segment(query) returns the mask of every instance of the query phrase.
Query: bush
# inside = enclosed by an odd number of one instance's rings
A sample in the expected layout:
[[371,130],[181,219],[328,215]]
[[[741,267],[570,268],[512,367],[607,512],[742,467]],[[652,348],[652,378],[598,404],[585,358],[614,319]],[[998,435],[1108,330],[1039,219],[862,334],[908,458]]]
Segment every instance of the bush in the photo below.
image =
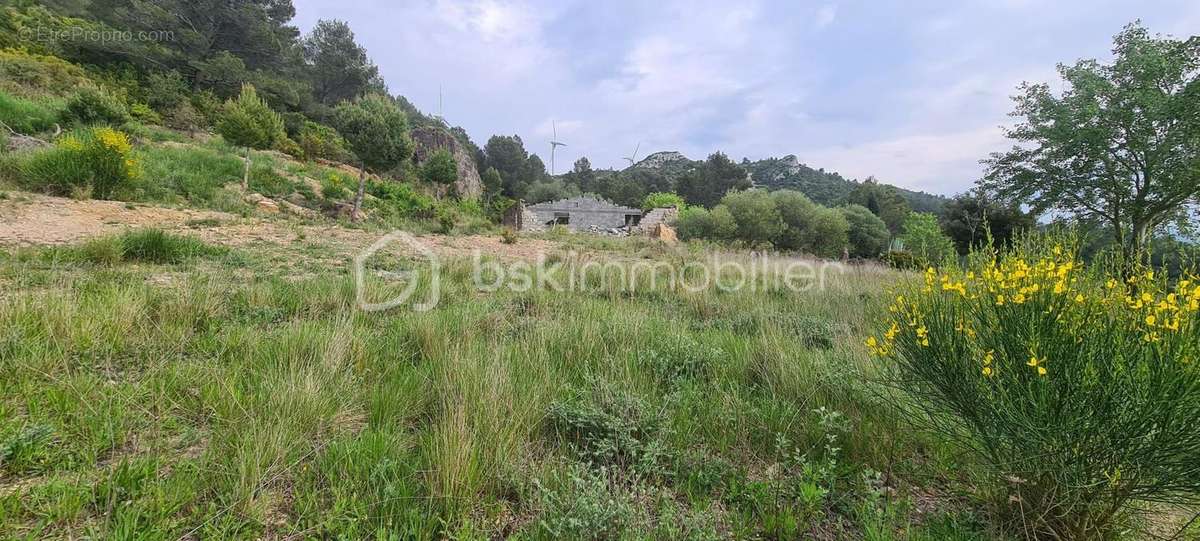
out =
[[882,256],[881,261],[893,268],[901,270],[918,270],[927,268],[930,263],[914,255],[910,252],[902,250],[890,250]]
[[147,104],[156,110],[164,113],[175,109],[187,103],[190,90],[188,83],[180,73],[173,70],[167,71],[156,71],[149,74],[146,79],[146,83],[142,87],[142,96]]
[[642,205],[642,209],[647,210],[658,208],[675,208],[682,209],[686,206],[682,197],[674,193],[668,192],[655,192],[647,195],[644,199]]
[[103,124],[108,125],[119,126],[131,120],[130,112],[121,99],[101,89],[90,86],[85,86],[69,98],[61,115],[61,119],[64,124],[90,126]]
[[903,232],[900,237],[904,249],[912,252],[914,256],[935,265],[939,265],[954,258],[957,253],[952,239],[943,233],[937,219],[933,214],[911,212],[906,218],[903,225]]
[[36,152],[21,164],[21,182],[28,188],[56,195],[67,196],[82,190],[89,190],[92,196],[99,199],[110,199],[120,190],[130,185],[139,175],[138,163],[131,155],[132,148],[126,135],[110,128],[94,128],[75,134],[67,135],[59,140],[53,148]]
[[297,140],[304,159],[309,160],[323,159],[334,161],[344,161],[348,159],[349,152],[345,141],[334,128],[306,120],[299,131]]
[[565,439],[581,458],[597,466],[611,466],[651,475],[660,473],[666,462],[665,436],[669,430],[664,412],[653,408],[643,400],[609,384],[597,381],[591,388],[568,399],[551,405],[548,417],[552,430]]
[[885,222],[865,207],[858,205],[849,205],[839,209],[848,224],[848,239],[851,256],[865,258],[878,258],[887,246],[891,235]]
[[771,193],[772,199],[786,227],[773,240],[779,249],[803,251],[822,257],[832,258],[841,256],[843,249],[847,246],[849,225],[838,212],[815,203],[802,193],[790,190],[782,190]]
[[[50,130],[54,125],[60,114],[57,108],[43,101],[36,101],[16,97],[0,91],[0,121],[19,133],[32,134]],[[0,128],[6,135],[8,131]]]
[[784,223],[772,197],[768,192],[761,190],[748,190],[728,194],[721,201],[721,205],[727,208],[736,224],[736,237],[753,245],[767,244],[776,240],[784,229]]
[[270,197],[280,197],[292,194],[295,190],[294,182],[278,173],[273,166],[267,165],[257,165],[252,168],[248,185],[251,191]]
[[510,227],[505,227],[501,232],[501,241],[503,244],[514,245],[518,243],[519,239],[518,232],[517,234],[516,230]]
[[[367,192],[376,198],[374,208],[382,211],[384,217],[408,218],[415,217],[425,218],[433,216],[435,204],[432,198],[415,190],[411,183],[391,181],[372,181],[367,184]],[[347,199],[350,194],[348,188],[345,193]]]
[[1122,281],[1096,268],[1087,269],[1072,256],[1073,250],[1045,239],[1025,239],[1005,256],[976,252],[966,270],[926,271],[925,282],[902,290],[891,308],[894,317],[883,336],[868,339],[868,348],[886,358],[897,387],[911,395],[912,419],[933,419],[932,429],[949,442],[959,442],[984,465],[1003,511],[1018,514],[1025,534],[1041,538],[1076,539],[1108,536],[1114,520],[1134,502],[1195,503],[1200,500],[1200,434],[1194,423],[1200,416],[1200,286],[1194,277],[1169,285],[1165,277],[1149,272]]
[[445,149],[438,149],[431,154],[421,166],[421,178],[426,182],[434,184],[450,185],[457,181],[458,177],[457,165],[452,154]]
[[25,95],[46,95],[63,96],[84,85],[91,84],[86,72],[80,67],[54,56],[34,54],[18,49],[0,50],[0,90]]

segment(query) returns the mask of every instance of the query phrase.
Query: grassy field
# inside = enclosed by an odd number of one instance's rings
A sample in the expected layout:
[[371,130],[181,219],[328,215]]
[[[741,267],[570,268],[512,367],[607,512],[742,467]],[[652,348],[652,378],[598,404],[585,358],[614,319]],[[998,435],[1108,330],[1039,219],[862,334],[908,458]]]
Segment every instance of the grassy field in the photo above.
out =
[[[472,284],[470,261],[446,261],[439,308],[422,314],[403,309],[374,314],[356,309],[353,282],[345,267],[297,276],[278,261],[303,256],[305,246],[281,247],[285,254],[246,253],[141,233],[64,248],[13,251],[0,264],[0,462],[0,538],[80,537],[135,539],[300,537],[331,538],[759,538],[975,539],[989,537],[973,510],[957,502],[953,459],[893,417],[861,342],[882,307],[886,289],[899,275],[869,266],[835,277],[823,290],[742,292],[624,289],[596,283],[582,291],[479,292]],[[603,258],[684,262],[705,257],[693,250],[568,237],[560,248]]]

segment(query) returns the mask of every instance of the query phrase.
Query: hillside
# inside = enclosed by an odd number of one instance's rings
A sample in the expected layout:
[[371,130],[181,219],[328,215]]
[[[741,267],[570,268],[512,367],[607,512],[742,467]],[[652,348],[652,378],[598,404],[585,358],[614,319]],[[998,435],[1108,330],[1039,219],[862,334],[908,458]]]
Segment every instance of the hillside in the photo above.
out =
[[[795,154],[779,158],[768,158],[756,161],[742,160],[741,165],[749,174],[754,186],[772,190],[790,189],[802,192],[815,202],[829,206],[841,204],[860,181],[848,179],[835,172],[830,172],[823,169],[815,169],[799,161]],[[695,168],[700,162],[689,158],[677,151],[660,151],[649,155],[626,170],[641,170],[652,171],[673,179]],[[948,199],[944,196],[909,190],[893,186],[908,202],[912,209],[919,212],[940,213]]]

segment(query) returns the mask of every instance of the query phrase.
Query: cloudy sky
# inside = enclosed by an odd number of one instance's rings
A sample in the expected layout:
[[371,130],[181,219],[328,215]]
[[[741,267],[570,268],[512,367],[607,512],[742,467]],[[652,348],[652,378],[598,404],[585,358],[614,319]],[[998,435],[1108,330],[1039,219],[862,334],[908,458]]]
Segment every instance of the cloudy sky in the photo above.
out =
[[746,1],[662,0],[557,1],[553,0],[295,0],[298,25],[306,32],[319,18],[347,20],[382,71],[393,93],[405,95],[424,111],[437,113],[440,85],[447,121],[464,127],[481,146],[491,134],[517,134],[548,163],[552,120],[567,148],[558,150],[557,169],[562,173],[578,156],[587,156],[596,167],[620,167],[640,142],[640,157],[657,150],[678,150],[696,159],[720,149],[736,160],[796,154],[802,162],[859,179],[871,175],[904,187],[948,194],[964,191],[980,174],[979,159],[1006,146],[998,126],[1009,122],[1013,89],[1022,81],[1053,82],[1055,63],[1110,56],[1111,37],[1133,19],[1141,19],[1152,31],[1182,36],[1200,34],[1200,3],[1193,0],[1108,1],[1100,0],[897,1],[893,2],[777,0]]

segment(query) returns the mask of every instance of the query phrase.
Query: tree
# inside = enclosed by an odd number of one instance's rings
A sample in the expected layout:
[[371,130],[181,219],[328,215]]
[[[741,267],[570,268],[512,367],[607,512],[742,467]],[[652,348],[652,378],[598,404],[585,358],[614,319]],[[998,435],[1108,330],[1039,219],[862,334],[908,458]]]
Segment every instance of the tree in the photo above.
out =
[[850,248],[850,254],[855,257],[868,258],[878,257],[887,247],[891,234],[885,222],[866,208],[858,205],[848,205],[839,209],[848,224],[847,236]]
[[501,185],[503,194],[510,197],[519,198],[523,196],[525,188],[529,183],[527,164],[529,157],[519,136],[492,136],[485,145],[484,150],[487,165],[497,170],[501,177],[502,181]]
[[729,193],[721,201],[721,205],[727,209],[732,216],[736,226],[736,236],[752,245],[757,245],[770,243],[776,240],[785,227],[779,211],[771,195],[761,189]]
[[955,250],[953,241],[942,232],[935,215],[928,213],[920,213],[912,212],[905,220],[903,226],[903,232],[900,237],[905,249],[929,264],[938,264],[954,256]]
[[335,124],[360,162],[359,182],[353,205],[352,220],[361,220],[361,208],[365,185],[365,176],[368,169],[378,173],[392,169],[404,163],[412,154],[413,144],[408,134],[407,117],[389,97],[372,94],[353,102],[341,102],[334,111]]
[[1037,222],[1032,215],[1021,211],[1016,204],[1006,204],[990,199],[984,194],[964,194],[955,198],[944,207],[944,213],[941,219],[941,226],[945,233],[953,240],[960,255],[967,255],[971,248],[984,243],[989,236],[997,246],[1006,246],[1019,232],[1034,228]]
[[680,239],[685,240],[715,237],[716,226],[709,210],[702,207],[693,206],[683,209],[676,220],[675,225]]
[[582,157],[575,161],[572,171],[565,175],[569,181],[577,185],[582,192],[591,192],[595,191],[596,185],[596,174],[591,165],[587,157]]
[[251,149],[265,150],[272,148],[286,138],[283,121],[279,114],[272,110],[258,95],[254,87],[246,84],[237,98],[226,102],[216,127],[218,131],[227,142],[245,149],[245,166],[241,189],[247,190],[251,158]]
[[693,170],[686,173],[677,180],[676,192],[683,197],[688,204],[699,205],[710,208],[717,204],[729,191],[744,190],[751,187],[746,171],[720,151],[708,156],[707,160]]
[[892,186],[878,183],[872,176],[853,188],[847,198],[847,203],[865,207],[885,222],[892,233],[898,233],[910,211],[909,202]]
[[356,42],[354,34],[346,22],[335,20],[319,20],[309,35],[303,40],[302,47],[308,75],[315,98],[323,104],[333,104],[355,98],[371,91],[386,92],[386,88],[379,75],[379,70],[370,60],[365,49]]
[[992,154],[981,187],[1007,201],[1028,203],[1037,214],[1049,210],[1105,222],[1121,249],[1121,257],[1128,265],[1145,258],[1145,245],[1156,230],[1185,211],[1185,207],[1200,197],[1200,38],[1182,41],[1150,36],[1148,30],[1134,22],[1115,37],[1113,64],[1102,64],[1092,59],[1058,67],[1066,88],[1056,95],[1047,84],[1024,84],[1019,88],[1014,115],[1023,119],[1006,134],[1017,143],[1009,152]]
[[452,184],[458,180],[458,168],[453,156],[448,150],[443,148],[435,150],[421,167],[421,175],[422,179],[429,183],[447,185]]
[[489,203],[494,196],[500,193],[502,186],[502,179],[495,167],[488,167],[481,176],[481,181],[483,185],[485,193],[488,199]]
[[800,250],[805,248],[804,231],[808,228],[817,205],[810,200],[807,196],[799,192],[791,190],[778,190],[771,193],[772,200],[778,210],[785,227],[774,240],[776,246],[783,250]]
[[546,178],[544,180],[531,184],[526,191],[526,201],[530,203],[538,203],[548,201],[560,200],[579,195],[578,190],[573,186],[566,185],[562,180],[555,178]]
[[802,231],[801,238],[805,250],[814,255],[826,258],[840,258],[849,245],[848,233],[850,227],[848,221],[840,211],[815,204],[813,213],[806,228]]

